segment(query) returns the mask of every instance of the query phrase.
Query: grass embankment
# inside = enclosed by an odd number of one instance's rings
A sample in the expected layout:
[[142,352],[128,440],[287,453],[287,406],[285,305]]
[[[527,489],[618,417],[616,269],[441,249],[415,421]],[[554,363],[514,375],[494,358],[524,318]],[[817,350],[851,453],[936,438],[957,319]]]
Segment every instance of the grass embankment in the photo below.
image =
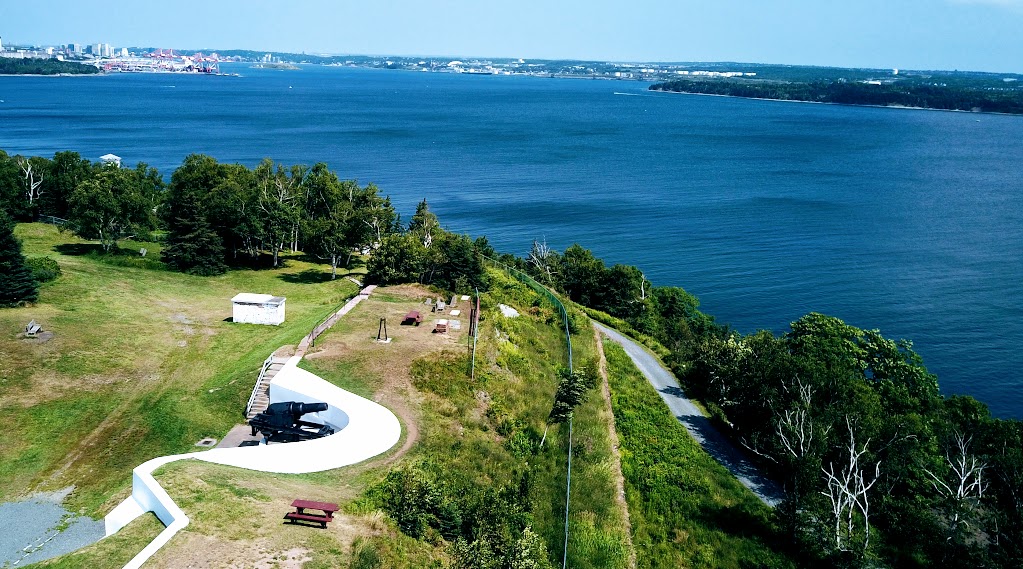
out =
[[[68,505],[91,515],[102,515],[129,492],[132,468],[151,457],[190,451],[201,437],[221,437],[232,425],[243,421],[242,412],[262,360],[281,345],[297,343],[321,317],[357,287],[347,280],[330,281],[323,266],[288,257],[285,267],[274,270],[237,270],[218,277],[202,278],[161,270],[158,244],[123,242],[126,251],[146,247],[149,255],[104,256],[96,253],[97,247],[43,224],[20,224],[16,230],[27,256],[52,256],[60,264],[64,276],[42,287],[37,305],[0,311],[0,432],[5,433],[4,453],[0,454],[0,501],[37,491],[76,486]],[[286,321],[281,327],[238,325],[226,321],[231,315],[230,298],[239,292],[265,292],[288,297]],[[47,341],[21,339],[18,335],[32,318],[54,335]]]
[[[563,551],[565,491],[568,425],[551,426],[543,449],[535,448],[536,435],[542,434],[557,385],[556,373],[567,361],[564,331],[557,325],[561,316],[530,289],[500,272],[491,270],[494,286],[487,296],[487,321],[482,325],[477,356],[477,386],[464,381],[451,401],[457,401],[458,408],[445,419],[483,416],[469,424],[479,442],[469,443],[450,428],[439,429],[431,444],[424,439],[423,454],[430,458],[450,457],[450,463],[466,472],[498,473],[500,483],[510,483],[516,472],[529,474],[534,530],[544,537],[552,558],[560,561]],[[627,559],[624,518],[615,506],[612,472],[613,451],[609,437],[610,413],[596,388],[591,390],[574,415],[574,447],[569,527],[568,562],[571,567],[624,567]],[[572,338],[575,368],[595,367],[595,343],[592,327],[583,324]],[[504,319],[496,309],[498,301],[516,307],[524,316]],[[447,382],[438,375],[431,385],[443,385]],[[491,482],[481,475],[479,483]],[[432,380],[423,377],[424,387]]]
[[753,567],[795,567],[782,549],[771,511],[698,445],[664,404],[621,347],[614,342],[604,341],[615,420],[621,445],[622,467],[639,567],[697,567],[730,568]]
[[[496,533],[506,528],[500,514],[482,514],[475,508],[498,511],[513,502],[524,507],[525,522],[544,539],[551,560],[560,563],[563,547],[567,426],[553,426],[542,449],[539,445],[557,384],[556,371],[568,360],[563,331],[556,326],[555,312],[526,287],[498,272],[492,272],[494,288],[484,296],[483,319],[480,326],[475,381],[469,378],[468,307],[462,305],[463,332],[446,336],[421,334],[422,329],[393,328],[398,316],[417,306],[409,304],[408,289],[386,289],[359,308],[326,335],[320,345],[324,355],[314,355],[304,366],[356,393],[371,394],[414,423],[417,445],[389,472],[421,474],[449,514],[455,509],[465,528],[426,529],[418,540],[401,533],[391,521],[389,532],[362,532],[358,553],[377,559],[385,567],[419,567],[431,563],[449,563],[455,534],[466,535],[483,526]],[[568,560],[571,567],[624,567],[628,554],[623,545],[627,534],[621,512],[615,506],[610,464],[614,457],[608,435],[610,412],[595,389],[576,412]],[[368,496],[351,504],[348,515],[363,516],[363,525],[377,513],[385,470],[377,470],[377,481],[366,488]],[[592,361],[595,355],[592,331],[587,327],[573,338],[576,362]],[[375,335],[381,315],[392,325],[392,344],[383,347],[368,340]],[[499,302],[518,307],[523,316],[505,319],[496,308]],[[427,526],[439,520],[426,514]],[[430,314],[422,327],[432,328]],[[373,355],[373,351],[390,354],[390,358]],[[358,561],[353,545],[352,562]]]
[[[566,360],[565,342],[553,310],[518,282],[494,272],[495,289],[485,297],[475,381],[468,379],[468,307],[463,305],[462,330],[443,335],[431,334],[433,314],[418,328],[396,326],[402,314],[421,305],[428,292],[420,287],[383,288],[322,336],[302,366],[347,389],[381,402],[396,412],[403,422],[403,443],[387,454],[355,467],[301,476],[277,476],[191,461],[172,463],[156,475],[192,522],[151,560],[153,567],[195,566],[221,559],[225,567],[281,566],[328,567],[440,567],[451,561],[451,542],[434,533],[419,539],[403,534],[391,518],[379,510],[378,491],[389,472],[421,464],[444,476],[447,490],[466,489],[486,498],[522,491],[527,523],[542,537],[552,561],[561,561],[567,426],[552,426],[543,449],[538,445],[557,385],[556,371]],[[129,492],[130,469],[150,457],[188,451],[202,436],[218,437],[238,421],[260,362],[275,348],[296,342],[327,312],[356,288],[348,281],[324,282],[325,267],[293,258],[280,270],[236,271],[217,278],[197,278],[161,270],[157,244],[125,243],[124,248],[147,246],[148,257],[96,255],[90,245],[34,223],[17,228],[28,256],[52,255],[65,275],[44,287],[38,305],[0,312],[2,363],[0,398],[5,412],[0,424],[11,437],[0,462],[0,499],[74,484],[73,508],[101,515]],[[608,430],[610,411],[594,389],[576,413],[568,559],[572,567],[623,567],[627,558],[623,517],[615,507]],[[119,567],[163,528],[152,516],[145,516],[112,538],[46,563],[53,567]],[[270,292],[288,297],[288,320],[283,327],[231,325],[229,299],[239,291]],[[280,523],[295,497],[339,502],[344,509],[327,531]],[[577,367],[595,359],[593,331],[586,326],[574,338]],[[19,339],[16,333],[33,317],[56,336],[44,343]],[[391,344],[374,343],[380,316],[388,319]],[[520,308],[521,318],[505,319],[496,308],[498,301]]]

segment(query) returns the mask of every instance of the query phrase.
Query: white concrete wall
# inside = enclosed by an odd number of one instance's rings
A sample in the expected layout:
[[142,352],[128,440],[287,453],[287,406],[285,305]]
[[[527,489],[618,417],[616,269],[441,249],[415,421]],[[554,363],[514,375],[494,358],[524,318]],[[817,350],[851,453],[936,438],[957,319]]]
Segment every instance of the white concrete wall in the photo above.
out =
[[245,323],[271,325],[278,325],[284,322],[285,318],[285,308],[286,302],[283,302],[279,305],[257,305],[251,304],[233,303],[233,322],[238,323]]
[[301,358],[297,356],[290,358],[270,383],[270,401],[326,402],[328,411],[308,415],[311,419],[326,422],[337,429],[336,434],[326,437],[293,443],[217,449],[157,458],[146,462],[133,470],[133,494],[113,510],[105,519],[107,536],[111,535],[142,514],[152,510],[167,527],[141,552],[126,565],[125,569],[137,569],[171,539],[176,532],[188,525],[189,519],[151,475],[154,470],[172,461],[189,458],[265,472],[301,474],[332,469],[357,463],[387,451],[400,440],[401,426],[396,417],[387,408],[342,389],[297,366]]
[[137,569],[165,544],[180,530],[189,524],[189,518],[173,501],[152,475],[153,471],[170,462],[191,457],[191,455],[182,454],[155,458],[133,469],[133,480],[132,495],[107,515],[105,519],[106,536],[112,535],[142,514],[152,511],[166,527],[163,531],[127,564],[123,569]]

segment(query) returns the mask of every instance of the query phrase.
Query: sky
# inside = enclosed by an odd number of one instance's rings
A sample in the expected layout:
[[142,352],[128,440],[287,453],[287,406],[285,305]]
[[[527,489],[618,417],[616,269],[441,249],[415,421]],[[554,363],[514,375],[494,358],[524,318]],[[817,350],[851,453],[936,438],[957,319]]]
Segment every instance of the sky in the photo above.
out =
[[274,1],[268,0],[78,1],[52,0],[37,2],[6,0],[0,3],[0,36],[6,46],[12,43],[38,45],[108,43],[116,47],[135,46],[191,49],[235,49],[340,54],[547,58],[619,61],[725,61],[879,68],[968,70],[1023,73],[1023,0],[618,0],[521,0],[517,1],[467,0],[308,0]]

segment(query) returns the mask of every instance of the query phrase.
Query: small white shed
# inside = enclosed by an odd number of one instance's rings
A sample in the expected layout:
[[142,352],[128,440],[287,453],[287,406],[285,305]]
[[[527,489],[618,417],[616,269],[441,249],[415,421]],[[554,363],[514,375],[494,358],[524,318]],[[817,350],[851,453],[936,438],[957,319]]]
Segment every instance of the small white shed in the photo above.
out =
[[284,322],[286,297],[278,297],[267,294],[241,293],[232,298],[233,312],[233,323],[247,323],[271,325],[278,325]]

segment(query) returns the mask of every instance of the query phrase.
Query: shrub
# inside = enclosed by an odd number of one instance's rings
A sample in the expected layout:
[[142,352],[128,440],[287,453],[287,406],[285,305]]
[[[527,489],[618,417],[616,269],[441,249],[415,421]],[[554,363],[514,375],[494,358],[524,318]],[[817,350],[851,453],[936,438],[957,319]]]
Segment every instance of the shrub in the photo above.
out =
[[49,282],[55,280],[63,274],[58,263],[53,259],[49,257],[34,257],[26,259],[26,264],[31,269],[34,279],[41,283]]

